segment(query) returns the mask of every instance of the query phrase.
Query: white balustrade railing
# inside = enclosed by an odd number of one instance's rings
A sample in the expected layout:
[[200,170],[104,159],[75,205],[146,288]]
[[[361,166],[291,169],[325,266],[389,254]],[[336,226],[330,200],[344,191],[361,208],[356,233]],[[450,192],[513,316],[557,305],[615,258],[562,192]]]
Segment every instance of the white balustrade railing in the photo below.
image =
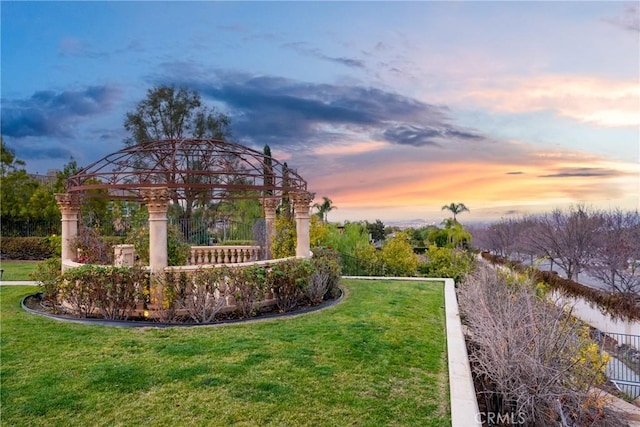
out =
[[190,250],[190,255],[188,261],[188,265],[199,265],[239,263],[249,262],[258,260],[260,256],[260,246],[192,246]]

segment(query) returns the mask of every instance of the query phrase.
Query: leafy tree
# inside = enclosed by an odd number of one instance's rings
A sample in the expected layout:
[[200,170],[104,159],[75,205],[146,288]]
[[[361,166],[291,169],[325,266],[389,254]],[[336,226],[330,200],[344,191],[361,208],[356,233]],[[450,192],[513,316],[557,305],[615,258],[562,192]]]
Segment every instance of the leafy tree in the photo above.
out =
[[430,225],[422,227],[416,229],[410,228],[406,230],[411,236],[411,241],[414,247],[423,247],[429,245],[428,238],[430,233],[435,230],[438,230],[438,227],[433,225]]
[[[294,221],[294,209],[293,205],[291,201],[289,192],[283,189],[282,196],[280,205],[278,208],[278,213],[285,216],[289,221]],[[283,187],[287,188],[291,185],[288,165],[284,161],[282,171],[282,179]]]
[[385,225],[381,220],[377,219],[374,223],[366,223],[367,228],[370,234],[373,241],[380,241],[384,240],[386,235],[385,230]]
[[15,152],[6,146],[3,141],[3,139],[0,135],[0,171],[3,178],[9,173],[16,171],[20,167],[24,166],[25,162],[16,158]]
[[[98,227],[101,231],[108,232],[112,232],[114,218],[110,209],[111,202],[106,197],[91,197],[101,193],[106,194],[108,190],[86,190],[87,196],[82,199],[81,213],[84,224],[89,227]],[[60,216],[54,194],[65,192],[68,178],[81,170],[75,159],[72,158],[56,175],[56,180],[53,184],[45,185],[43,190],[47,194],[42,196],[43,202],[42,213],[56,212],[55,216],[50,216],[59,220]],[[87,185],[100,182],[95,178],[91,178],[86,181]],[[31,209],[39,209],[36,198],[32,198],[32,202],[35,206]]]
[[328,214],[331,210],[338,209],[333,204],[332,200],[325,196],[323,196],[323,203],[316,203],[312,206],[318,210],[317,215],[319,218],[325,222],[327,222],[327,218]]
[[456,248],[467,248],[471,240],[471,235],[457,222],[453,222],[443,229],[436,228],[429,232],[428,237],[428,241],[439,247]]
[[14,151],[7,147],[0,137],[0,171],[2,183],[0,186],[0,211],[3,221],[24,221],[32,219],[29,214],[28,205],[29,201],[40,185],[37,181],[29,176],[24,168],[24,161],[17,159]]
[[211,138],[224,140],[231,137],[230,122],[229,117],[203,105],[200,96],[197,92],[165,85],[148,90],[146,99],[138,104],[135,111],[127,113],[124,127],[131,135],[125,141],[126,146],[140,144],[150,140],[167,139],[179,139],[187,137],[198,138]]
[[465,203],[453,203],[453,202],[448,205],[446,205],[442,206],[441,210],[449,210],[453,215],[453,221],[457,223],[457,219],[456,216],[461,213],[464,212],[470,212],[470,210],[463,204]]
[[[263,152],[264,156],[263,175],[263,183],[265,187],[270,187],[274,186],[275,182],[275,177],[273,172],[272,161],[272,157],[271,150],[268,144],[264,146]],[[267,188],[264,192],[265,195],[272,195],[274,190]]]
[[[130,135],[125,141],[125,145],[129,146],[155,140],[164,139],[179,140],[185,138],[227,140],[231,138],[230,121],[229,117],[203,105],[200,96],[197,92],[171,86],[164,85],[148,90],[146,98],[138,104],[135,111],[127,113],[124,126]],[[190,236],[191,218],[198,207],[207,207],[210,201],[210,193],[195,185],[191,186],[187,185],[185,189],[172,192],[173,210],[179,219],[185,239]],[[189,169],[201,171],[219,169],[221,162],[219,156],[206,155],[206,149],[201,152],[187,157],[184,161]],[[200,184],[210,178],[197,174],[186,175],[175,171],[168,171],[166,178],[168,182],[183,182],[187,184]],[[226,170],[235,171],[239,168],[237,160],[230,156],[223,160]],[[158,151],[150,153],[158,162],[167,157],[170,153]],[[228,176],[226,184],[232,184],[242,179],[239,173],[237,176]],[[146,161],[140,157],[139,162]]]
[[364,252],[366,248],[373,248],[369,240],[368,231],[364,223],[356,222],[351,223],[347,222],[340,232],[335,224],[327,224],[330,228],[330,233],[328,233],[322,241],[322,245],[329,247],[343,254],[353,256],[357,256],[357,252]]
[[61,215],[54,196],[54,192],[51,185],[44,184],[40,184],[31,195],[25,208],[28,216],[35,220],[40,220],[52,223],[58,221],[60,221]]

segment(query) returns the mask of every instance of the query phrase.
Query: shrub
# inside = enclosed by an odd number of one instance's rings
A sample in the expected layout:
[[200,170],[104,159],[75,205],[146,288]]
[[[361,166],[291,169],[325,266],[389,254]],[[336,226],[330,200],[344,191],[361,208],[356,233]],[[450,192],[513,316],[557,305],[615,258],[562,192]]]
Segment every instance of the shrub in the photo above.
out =
[[111,246],[107,244],[100,234],[97,228],[84,227],[80,227],[78,234],[75,239],[71,242],[71,249],[77,253],[77,261],[81,263],[107,265],[113,263],[113,252]]
[[28,260],[44,260],[54,255],[55,249],[51,244],[49,238],[45,237],[2,237],[1,240],[0,250],[3,257],[7,259]]
[[317,304],[321,303],[326,295],[332,297],[337,295],[338,289],[338,285],[341,275],[340,255],[334,250],[322,248],[314,248],[311,263],[313,270],[310,276],[309,284],[304,292],[312,304]]
[[68,269],[63,273],[59,287],[59,295],[61,299],[70,304],[73,314],[79,317],[91,317],[97,308],[102,318],[115,320],[128,318],[138,302],[142,301],[144,297],[144,291],[148,285],[148,273],[137,267],[124,267],[102,266],[89,264],[76,268]]
[[87,318],[92,315],[96,306],[96,294],[94,285],[92,286],[95,272],[93,269],[95,265],[87,265],[80,267],[66,270],[63,274],[59,289],[59,294],[60,298],[70,305],[72,314],[77,317]]
[[365,224],[356,222],[352,223],[346,223],[340,232],[334,224],[325,224],[327,229],[317,234],[322,235],[322,239],[318,238],[315,244],[329,247],[341,253],[360,258],[365,252],[369,254],[372,252],[375,253],[375,249],[369,239],[369,232]]
[[184,299],[188,295],[189,289],[189,277],[187,273],[183,272],[167,272],[162,275],[155,277],[153,286],[162,286],[162,300],[157,315],[156,320],[166,323],[173,323],[179,321],[179,309],[184,307]]
[[382,249],[381,258],[385,265],[392,271],[394,275],[403,276],[413,276],[417,273],[418,261],[418,257],[414,254],[409,235],[403,232],[399,232],[392,238],[387,240]]
[[167,247],[168,265],[175,266],[186,265],[190,252],[190,245],[184,241],[184,237],[176,225],[169,224],[167,230]]
[[331,231],[330,225],[321,220],[317,215],[311,215],[310,219],[309,230],[310,245],[313,247],[324,245]]
[[501,414],[518,414],[527,425],[616,425],[617,420],[613,414],[604,415],[601,400],[589,398],[591,387],[602,381],[606,358],[600,355],[594,342],[589,339],[587,330],[569,313],[538,295],[536,282],[525,276],[513,277],[486,266],[482,266],[476,272],[468,277],[459,289],[461,311],[468,323],[469,333],[470,358],[480,397],[487,407],[485,411]]
[[[189,256],[190,246],[184,240],[182,233],[176,225],[167,224],[167,248],[168,266],[186,265]],[[149,262],[149,229],[148,224],[137,227],[133,227],[124,239],[127,244],[133,244],[137,256],[140,262],[147,265]]]
[[284,258],[296,255],[296,231],[295,222],[283,215],[277,215],[275,222],[275,235],[273,240],[271,249],[273,258],[275,259]]
[[220,269],[198,269],[191,277],[183,272],[178,274],[168,273],[163,277],[162,284],[164,292],[163,307],[159,320],[167,322],[175,322],[179,320],[179,311],[183,311],[190,320],[196,323],[208,323],[213,321],[225,303],[224,286],[220,286],[224,281],[224,272]]
[[264,268],[257,266],[251,266],[240,268],[227,268],[221,269],[226,278],[227,288],[226,292],[234,297],[236,304],[238,316],[247,318],[255,315],[256,309],[256,304],[265,294],[265,272]]
[[312,272],[312,266],[309,260],[303,259],[290,259],[276,264],[267,270],[266,283],[274,292],[278,309],[282,312],[290,311],[298,305],[299,301],[303,299],[305,290],[308,286],[310,277]]
[[44,238],[49,247],[51,251],[53,256],[60,258],[61,256],[62,239],[61,235],[57,235],[53,234],[55,235],[51,235]]
[[432,277],[453,278],[457,284],[466,275],[475,267],[475,257],[470,253],[462,250],[443,247],[439,247],[431,244],[425,253],[427,260],[419,264],[418,269],[421,274],[428,277]]
[[34,271],[29,274],[29,277],[33,280],[39,282],[39,286],[42,288],[43,296],[42,301],[43,305],[57,312],[59,288],[62,276],[61,269],[61,260],[58,256],[57,258],[50,258],[43,262],[38,263]]

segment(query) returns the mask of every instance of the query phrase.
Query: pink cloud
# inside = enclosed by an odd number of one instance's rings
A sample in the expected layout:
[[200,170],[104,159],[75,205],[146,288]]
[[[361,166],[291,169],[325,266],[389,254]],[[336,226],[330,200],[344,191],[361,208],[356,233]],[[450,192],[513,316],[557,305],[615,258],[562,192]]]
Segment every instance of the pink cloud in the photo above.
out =
[[460,101],[469,102],[500,113],[522,113],[546,110],[554,111],[561,116],[605,127],[636,127],[640,125],[640,115],[638,111],[640,99],[640,83],[637,79],[619,80],[580,76],[557,76],[549,75],[540,77],[503,79],[499,85],[487,85],[483,81],[476,87],[467,88],[466,92],[458,94]]

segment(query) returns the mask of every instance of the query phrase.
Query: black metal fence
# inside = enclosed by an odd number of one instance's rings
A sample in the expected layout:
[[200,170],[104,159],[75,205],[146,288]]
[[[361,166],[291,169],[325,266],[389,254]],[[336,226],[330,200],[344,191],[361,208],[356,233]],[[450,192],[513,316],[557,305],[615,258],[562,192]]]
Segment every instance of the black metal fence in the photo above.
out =
[[[175,225],[182,233],[187,243],[194,245],[211,245],[228,241],[255,241],[255,225],[242,223],[230,220],[210,221],[206,222],[201,220],[188,220],[169,218],[169,223]],[[61,234],[61,221],[7,221],[3,219],[0,223],[0,235],[7,237],[43,237]],[[112,224],[97,224],[89,217],[83,217],[82,221],[86,227],[97,227],[103,236],[125,236],[131,229],[145,225],[147,220],[140,220],[135,224],[128,218],[120,219]]]
[[383,263],[375,262],[358,258],[340,252],[342,267],[342,275],[349,276],[385,276],[389,277],[405,275],[388,266]]
[[254,241],[254,225],[228,220],[210,221],[190,220],[170,218],[169,223],[175,225],[182,232],[186,242],[193,245],[212,245],[229,241]]
[[640,335],[633,335],[607,332],[603,332],[596,330],[594,337],[599,344],[601,351],[605,352],[609,355],[610,359],[606,367],[606,375],[619,389],[633,399],[640,397]]
[[0,222],[0,234],[5,237],[43,237],[53,235],[59,235],[61,232],[61,221],[8,221],[3,218]]

